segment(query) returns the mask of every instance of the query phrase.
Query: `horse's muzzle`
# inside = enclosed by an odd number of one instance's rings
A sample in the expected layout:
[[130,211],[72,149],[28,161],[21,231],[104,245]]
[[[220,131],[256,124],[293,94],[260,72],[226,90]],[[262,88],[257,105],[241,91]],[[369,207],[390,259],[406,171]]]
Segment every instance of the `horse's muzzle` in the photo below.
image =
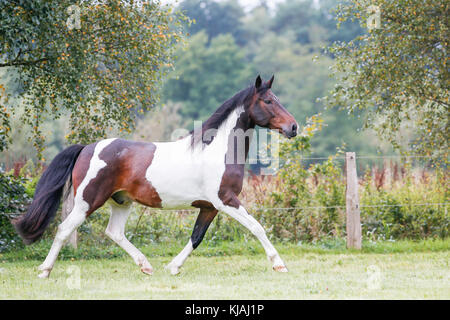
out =
[[286,137],[290,139],[296,136],[297,134],[297,130],[298,128],[297,123],[294,123],[290,125],[283,129],[283,133]]

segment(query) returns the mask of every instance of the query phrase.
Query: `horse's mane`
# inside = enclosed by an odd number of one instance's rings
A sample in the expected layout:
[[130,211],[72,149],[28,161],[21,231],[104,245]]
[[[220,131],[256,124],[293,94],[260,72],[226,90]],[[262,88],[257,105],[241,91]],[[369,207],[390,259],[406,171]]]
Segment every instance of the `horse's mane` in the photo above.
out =
[[[208,144],[212,141],[204,141],[203,137],[205,132],[210,129],[215,129],[217,130],[220,126],[237,107],[242,106],[247,106],[250,102],[250,100],[253,95],[255,88],[256,87],[252,85],[236,94],[231,98],[224,102],[203,124],[201,130],[197,131],[193,130],[189,133],[192,135],[192,139],[191,143],[193,146],[201,142]],[[200,134],[201,132],[201,137],[196,136]],[[197,133],[196,135],[193,133]]]

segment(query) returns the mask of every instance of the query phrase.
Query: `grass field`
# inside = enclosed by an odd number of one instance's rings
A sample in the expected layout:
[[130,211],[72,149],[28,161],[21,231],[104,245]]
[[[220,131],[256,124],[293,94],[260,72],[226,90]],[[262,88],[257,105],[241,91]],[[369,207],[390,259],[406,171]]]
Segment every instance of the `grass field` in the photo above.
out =
[[374,244],[366,243],[362,252],[347,251],[342,244],[290,245],[276,245],[290,272],[286,274],[274,273],[259,244],[255,242],[233,244],[229,243],[213,246],[200,246],[186,262],[180,275],[172,276],[164,267],[181,248],[181,244],[157,245],[142,248],[155,270],[152,276],[143,275],[128,256],[123,256],[107,259],[69,259],[67,254],[58,260],[49,279],[38,279],[36,270],[41,260],[29,260],[30,255],[25,252],[2,254],[0,258],[0,299],[450,299],[450,240],[430,240],[418,242],[403,241],[394,243],[386,242]]

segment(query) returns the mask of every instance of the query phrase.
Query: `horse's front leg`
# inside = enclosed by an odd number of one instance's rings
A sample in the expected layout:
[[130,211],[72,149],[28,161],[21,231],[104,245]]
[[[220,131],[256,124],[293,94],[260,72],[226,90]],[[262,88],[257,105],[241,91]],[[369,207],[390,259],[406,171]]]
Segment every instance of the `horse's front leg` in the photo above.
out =
[[261,243],[264,248],[268,258],[273,264],[273,270],[280,272],[287,272],[288,270],[279,255],[277,251],[268,239],[264,229],[258,221],[252,217],[242,205],[237,197],[234,193],[229,193],[224,197],[224,199],[215,204],[216,208],[226,213],[239,222],[256,236]]

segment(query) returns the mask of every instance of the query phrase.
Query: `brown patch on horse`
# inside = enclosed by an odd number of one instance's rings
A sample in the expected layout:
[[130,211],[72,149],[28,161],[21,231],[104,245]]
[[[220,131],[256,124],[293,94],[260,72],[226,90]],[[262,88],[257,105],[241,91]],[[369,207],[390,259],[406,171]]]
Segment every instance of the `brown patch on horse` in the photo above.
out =
[[[121,139],[116,139],[102,150],[98,158],[106,162],[106,166],[99,171],[96,177],[91,180],[84,190],[83,194],[83,198],[89,205],[88,215],[100,207],[115,193],[121,191],[125,192],[127,197],[144,205],[152,207],[161,207],[161,200],[158,193],[151,184],[145,177],[147,168],[151,165],[156,147],[153,143],[134,142]],[[87,173],[93,153],[96,145],[90,145],[85,148],[86,152],[81,154],[73,172],[73,183],[75,192]]]
[[198,216],[192,233],[191,238],[192,245],[194,249],[198,247],[202,240],[209,226],[214,219],[218,212],[218,211],[210,202],[202,200],[197,200],[192,203],[192,206],[200,208],[200,212]]
[[192,206],[196,208],[202,208],[215,209],[215,208],[211,202],[203,200],[197,200],[193,202],[192,201],[191,206]]
[[[242,189],[245,172],[245,163],[238,163],[238,144],[234,135],[230,135],[228,145],[227,153],[225,157],[225,171],[223,175],[219,189],[218,195],[224,204],[232,207],[239,208],[240,202],[237,197],[240,193]],[[253,129],[255,125],[246,112],[245,112],[240,115],[237,121],[236,125],[233,130],[237,130],[241,129],[245,132],[249,129]],[[247,158],[250,146],[250,140],[245,136],[245,159]],[[232,163],[226,163],[229,162],[232,157]]]

